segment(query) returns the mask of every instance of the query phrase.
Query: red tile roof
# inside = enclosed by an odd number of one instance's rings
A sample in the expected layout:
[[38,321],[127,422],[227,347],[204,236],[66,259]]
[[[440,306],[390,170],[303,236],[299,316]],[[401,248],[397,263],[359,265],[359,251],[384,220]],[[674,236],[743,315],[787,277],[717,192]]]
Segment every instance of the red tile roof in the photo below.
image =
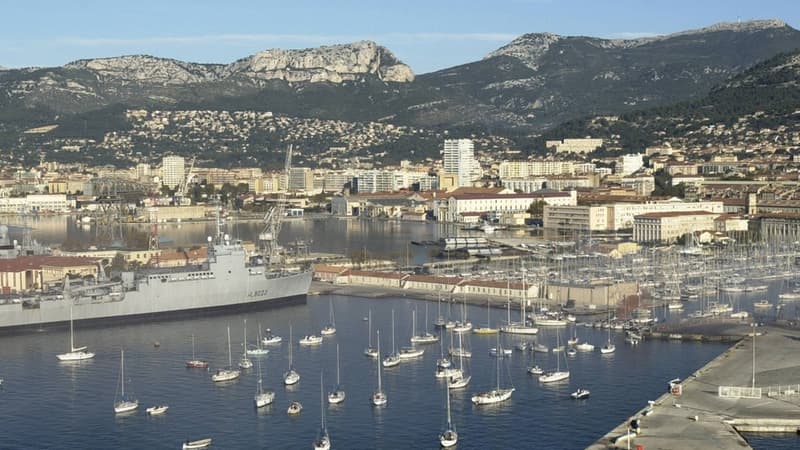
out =
[[40,270],[43,266],[62,267],[64,268],[71,267],[93,265],[99,260],[95,258],[77,257],[55,256],[23,256],[12,259],[0,259],[0,272],[19,272],[27,270]]

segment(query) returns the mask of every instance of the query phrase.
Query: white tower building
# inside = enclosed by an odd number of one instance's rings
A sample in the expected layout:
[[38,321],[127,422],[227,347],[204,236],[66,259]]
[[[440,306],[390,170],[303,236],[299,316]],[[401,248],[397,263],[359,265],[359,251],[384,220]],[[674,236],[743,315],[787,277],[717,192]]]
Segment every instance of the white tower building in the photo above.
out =
[[474,156],[474,145],[472,140],[468,139],[449,139],[444,141],[443,165],[446,173],[457,175],[459,186],[469,186],[474,179],[480,178],[480,167]]
[[179,156],[165,156],[162,160],[162,184],[172,189],[173,189],[183,182],[185,175],[185,161],[183,157]]

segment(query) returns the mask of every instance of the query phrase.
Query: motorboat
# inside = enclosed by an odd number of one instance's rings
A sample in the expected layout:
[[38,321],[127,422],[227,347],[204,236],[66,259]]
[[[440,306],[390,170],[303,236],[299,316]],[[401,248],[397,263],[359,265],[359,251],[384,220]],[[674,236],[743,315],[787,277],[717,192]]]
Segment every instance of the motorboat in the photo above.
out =
[[574,349],[576,348],[571,347],[566,351],[567,356],[571,357],[575,357],[577,354],[577,350]]
[[580,343],[575,346],[575,350],[582,352],[590,352],[595,350],[595,346],[593,344],[585,343]]
[[203,439],[191,441],[185,441],[182,446],[182,450],[187,450],[202,449],[207,448],[211,445],[212,439],[210,438]]
[[767,300],[762,300],[755,302],[754,305],[753,305],[755,309],[769,309],[773,307],[773,304],[771,303]]
[[282,343],[282,337],[277,335],[273,334],[270,329],[266,329],[265,334],[261,341],[262,345],[277,345]]
[[533,347],[533,351],[535,352],[542,353],[547,353],[549,352],[549,348],[545,345],[540,343],[536,343]]
[[320,345],[323,341],[323,337],[321,336],[311,335],[307,335],[305,336],[299,340],[299,344],[301,345],[308,346]]
[[158,406],[154,406],[146,408],[146,413],[151,416],[164,414],[168,410],[169,406],[165,405],[156,405]]
[[303,407],[301,403],[297,401],[293,401],[290,405],[287,410],[287,414],[292,415],[296,415],[301,413]]
[[571,393],[571,398],[573,399],[580,400],[588,398],[590,394],[590,391],[586,389],[578,388],[575,392]]
[[505,349],[501,347],[502,348],[490,348],[489,351],[490,356],[499,357],[507,357],[512,355],[512,350],[510,349]]
[[540,366],[537,365],[529,368],[528,369],[528,373],[534,375],[541,375],[545,372],[544,371]]

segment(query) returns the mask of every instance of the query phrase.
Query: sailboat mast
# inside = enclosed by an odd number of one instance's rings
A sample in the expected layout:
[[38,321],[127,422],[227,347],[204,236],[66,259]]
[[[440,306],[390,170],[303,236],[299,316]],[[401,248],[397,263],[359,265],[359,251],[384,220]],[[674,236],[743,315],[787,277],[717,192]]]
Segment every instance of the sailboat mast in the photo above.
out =
[[232,367],[231,347],[230,338],[230,328],[228,325],[227,329],[228,349],[229,363],[229,367]]
[[[320,394],[321,420],[321,424],[322,430],[325,430],[325,422],[324,407],[323,386],[323,373],[321,370],[320,379]],[[338,345],[337,348],[338,350]]]
[[448,429],[452,428],[451,418],[450,399],[450,394],[449,392],[450,388],[448,383],[445,384],[446,389],[447,403],[447,425]]
[[381,372],[380,351],[380,332],[381,331],[377,330],[377,348],[379,357],[377,358],[378,364],[378,392],[382,392],[381,383]]
[[394,309],[392,309],[392,353],[396,352],[395,339],[395,324],[394,313]]
[[372,344],[371,335],[371,328],[372,330],[371,323],[371,307],[368,312],[368,324],[369,332],[368,336],[369,342],[369,346],[371,349],[371,342]]
[[74,335],[73,320],[73,316],[72,303],[70,303],[70,351],[73,353],[75,348],[74,343]]
[[292,367],[292,349],[293,345],[292,336],[292,326],[291,324],[289,325],[290,331],[289,346],[288,344],[289,350],[288,354],[289,356],[290,370]]
[[124,365],[124,351],[125,350],[121,349],[121,393],[123,401],[124,401],[125,397],[124,386],[125,386]]
[[339,344],[337,344],[337,390],[340,383],[340,363],[339,356],[340,358],[339,349]]

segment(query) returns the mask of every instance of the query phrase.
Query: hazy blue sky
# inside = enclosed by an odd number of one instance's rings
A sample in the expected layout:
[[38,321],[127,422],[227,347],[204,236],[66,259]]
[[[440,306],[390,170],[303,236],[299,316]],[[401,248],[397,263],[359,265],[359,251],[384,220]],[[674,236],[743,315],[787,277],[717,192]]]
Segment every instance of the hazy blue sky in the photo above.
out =
[[0,3],[0,66],[12,67],[61,65],[72,60],[133,54],[146,54],[197,62],[227,63],[267,48],[299,48],[369,39],[389,48],[418,74],[476,60],[523,33],[548,31],[564,35],[581,35],[618,38],[668,33],[706,26],[718,22],[778,17],[797,29],[800,24],[800,5],[797,0],[528,0],[457,1],[419,0],[388,1],[326,0],[239,1],[169,0],[88,1],[74,0],[45,1],[28,0]]

